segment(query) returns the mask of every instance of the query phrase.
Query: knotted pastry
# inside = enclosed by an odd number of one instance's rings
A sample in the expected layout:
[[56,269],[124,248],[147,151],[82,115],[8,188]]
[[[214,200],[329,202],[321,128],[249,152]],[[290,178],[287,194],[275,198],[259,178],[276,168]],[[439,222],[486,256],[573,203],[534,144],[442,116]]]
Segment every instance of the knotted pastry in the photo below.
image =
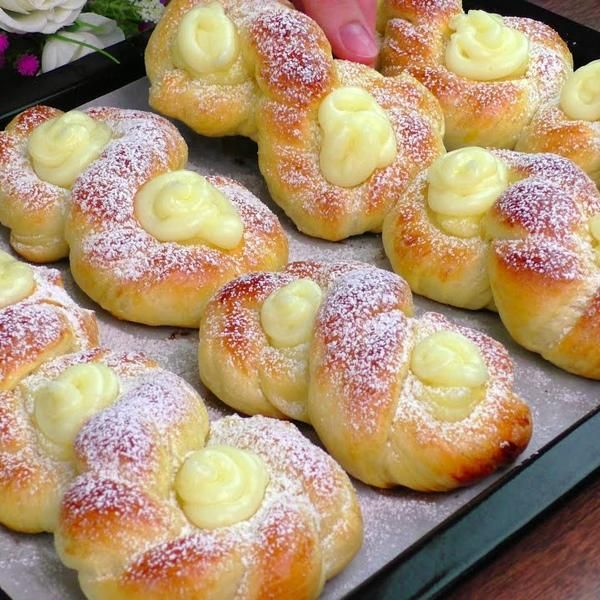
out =
[[537,109],[558,93],[572,70],[572,58],[567,46],[557,33],[543,23],[525,18],[505,17],[476,10],[463,13],[461,0],[435,0],[431,2],[416,0],[384,0],[380,8],[379,22],[384,38],[380,59],[382,74],[392,76],[406,71],[423,83],[440,101],[446,120],[445,146],[449,149],[472,145],[513,148],[523,128],[529,123]]
[[287,416],[309,421],[330,453],[349,473],[368,484],[383,487],[402,485],[424,491],[447,490],[475,481],[515,458],[526,446],[531,436],[531,416],[528,408],[513,391],[512,362],[501,344],[478,332],[454,325],[442,316],[431,312],[414,319],[411,294],[406,282],[392,273],[357,263],[344,264],[293,263],[282,273],[255,273],[226,284],[209,303],[201,322],[199,360],[201,379],[220,399],[245,412]]
[[98,333],[96,320],[92,312],[78,307],[65,292],[59,272],[53,269],[31,266],[16,260],[0,250],[0,391],[10,390],[24,377],[46,360],[71,352],[88,349],[98,344]]
[[596,60],[576,70],[563,87],[559,98],[539,110],[530,124],[523,132],[515,149],[526,152],[551,152],[569,158],[585,171],[596,183],[600,188],[600,60]]
[[150,158],[166,169],[173,162],[185,161],[187,150],[176,129],[161,117],[140,111],[94,108],[66,113],[46,106],[36,106],[22,112],[11,121],[4,132],[0,132],[0,222],[11,229],[10,243],[17,252],[29,260],[37,262],[50,262],[68,255],[68,247],[64,238],[64,223],[69,209],[71,190],[80,174],[110,148],[113,154],[120,152],[120,159],[129,165],[129,145],[145,141]]
[[[59,504],[65,491],[78,472],[86,468],[80,448],[88,443],[86,425],[91,419],[103,424],[113,418],[111,430],[125,449],[130,441],[125,435],[133,430],[121,431],[127,424],[114,417],[131,406],[146,415],[158,406],[169,407],[169,422],[152,424],[154,434],[167,435],[169,424],[178,423],[181,435],[188,434],[203,440],[208,427],[208,418],[202,401],[195,391],[177,376],[159,368],[155,362],[138,353],[114,353],[97,348],[82,353],[72,354],[47,362],[26,378],[11,392],[3,393],[0,405],[0,523],[13,529],[29,532],[53,531],[56,525]],[[107,440],[99,440],[92,450],[98,455],[108,452]],[[162,463],[144,465],[142,471],[147,474],[154,469],[165,468],[164,457]]]
[[254,138],[256,134],[256,106],[262,94],[267,93],[289,98],[300,106],[308,104],[328,83],[331,76],[331,49],[326,37],[314,21],[294,10],[286,0],[175,0],[169,3],[148,44],[145,57],[147,74],[151,82],[149,103],[159,112],[181,120],[200,134],[214,136],[241,134]]
[[405,74],[397,78],[386,78],[364,65],[335,60],[334,76],[328,88],[310,104],[299,108],[285,98],[264,98],[258,114],[259,165],[273,198],[303,233],[330,240],[338,240],[368,231],[380,231],[383,219],[392,204],[403,194],[414,175],[442,153],[443,117],[436,99],[413,78]]
[[598,262],[596,247],[598,233],[593,219],[600,211],[600,196],[592,181],[572,162],[552,154],[526,154],[505,150],[485,150],[481,148],[464,148],[447,154],[418,176],[406,195],[386,217],[383,230],[384,248],[395,271],[407,279],[413,291],[438,301],[465,308],[476,309],[485,307],[497,310],[512,336],[522,345],[539,353],[562,368],[592,378],[600,378],[600,366],[594,340],[597,326]]
[[[205,446],[203,432],[191,436],[191,426],[173,421],[169,406],[157,398],[154,415],[146,410],[141,417],[137,407],[115,408],[112,417],[92,419],[79,436],[78,457],[85,470],[64,496],[55,541],[60,557],[66,565],[79,570],[79,581],[88,598],[117,600],[137,598],[147,600],[179,598],[316,598],[325,581],[344,568],[358,550],[363,533],[359,507],[348,477],[330,457],[303,437],[293,425],[261,417],[246,418],[228,417],[212,423]],[[169,444],[171,438],[179,439],[179,444]]]
[[66,236],[71,248],[70,259],[74,279],[87,294],[118,318],[153,325],[197,327],[202,308],[212,294],[226,282],[245,272],[268,268],[277,270],[287,263],[287,238],[276,216],[249,191],[233,180],[216,176],[205,178],[192,171],[181,170],[162,172],[161,164],[148,161],[142,146],[136,146],[127,153],[139,166],[133,172],[124,167],[118,150],[95,163],[80,179],[78,187],[73,190],[73,203],[66,229]]
[[385,79],[369,67],[333,60],[329,43],[316,23],[281,0],[210,1],[196,0],[176,0],[168,6],[149,43],[145,61],[151,83],[150,102],[158,111],[180,119],[205,136],[241,133],[257,140],[259,147],[259,166],[272,196],[301,231],[320,238],[337,240],[368,231],[379,231],[385,213],[393,201],[402,194],[412,176],[442,152],[443,116],[438,103],[424,87],[407,75],[397,79]]

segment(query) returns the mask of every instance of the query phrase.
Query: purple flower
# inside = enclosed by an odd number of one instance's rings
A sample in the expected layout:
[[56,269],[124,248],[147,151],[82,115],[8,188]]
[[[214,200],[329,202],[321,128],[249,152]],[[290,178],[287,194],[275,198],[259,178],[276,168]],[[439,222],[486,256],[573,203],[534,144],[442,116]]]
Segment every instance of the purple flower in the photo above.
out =
[[144,21],[138,24],[138,29],[141,33],[153,27],[155,23]]
[[10,44],[9,39],[7,34],[5,33],[0,32],[0,55],[4,54],[4,53],[8,48]]
[[34,76],[38,72],[40,64],[39,65],[39,60],[36,55],[30,54],[24,54],[16,59],[15,66],[19,74],[23,76]]

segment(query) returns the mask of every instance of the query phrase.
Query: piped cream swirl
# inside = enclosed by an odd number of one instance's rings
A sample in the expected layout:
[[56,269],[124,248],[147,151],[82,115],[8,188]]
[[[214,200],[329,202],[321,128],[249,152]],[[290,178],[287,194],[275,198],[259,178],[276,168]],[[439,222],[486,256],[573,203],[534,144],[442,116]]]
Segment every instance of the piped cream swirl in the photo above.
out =
[[184,511],[189,520],[197,527],[211,529],[228,526],[250,518],[260,508],[269,480],[269,474],[261,458],[252,452],[228,446],[211,446],[194,452],[187,457],[177,474],[175,481],[175,489]]
[[463,419],[469,415],[475,406],[484,396],[484,386],[489,378],[488,370],[478,347],[466,337],[458,333],[450,331],[439,331],[424,338],[414,346],[411,356],[411,371],[424,385],[419,398],[428,404],[432,412],[438,419],[451,422]]
[[45,122],[35,128],[28,140],[28,151],[34,170],[40,179],[64,188],[71,188],[77,178],[93,161],[97,159],[110,140],[112,135],[109,127],[105,124],[97,121],[80,111],[71,111]]
[[450,27],[453,31],[446,49],[445,62],[448,69],[460,76],[479,81],[489,81],[519,77],[526,72],[529,59],[529,39],[521,32],[506,26],[501,16],[478,10],[471,10],[467,13],[455,16],[450,23]]
[[509,185],[509,175],[505,164],[490,152],[478,147],[469,147],[453,151],[436,160],[429,169],[427,199],[428,206],[436,215],[440,227],[449,234],[461,237],[471,237],[478,234],[480,219]]
[[322,298],[322,292],[319,286],[310,279],[301,279],[292,282],[270,294],[262,305],[260,316],[261,324],[270,342],[274,347],[283,348],[296,346],[310,340],[313,333],[314,323]]
[[187,12],[181,21],[172,49],[172,58],[175,65],[185,70],[196,77],[224,71],[232,65],[239,53],[239,47],[238,36],[235,25],[225,13],[219,2],[213,2],[207,5],[194,8]]
[[600,59],[591,62],[575,71],[566,82],[562,89],[560,99],[560,106],[563,111],[569,118],[588,121],[600,121]]
[[320,157],[320,169],[326,180],[335,185],[347,188],[359,185],[367,180],[376,169],[386,167],[393,162],[397,154],[396,138],[387,114],[371,94],[362,88],[354,87],[345,87],[334,90],[321,103],[318,114],[318,118],[322,133]]
[[53,380],[48,382],[35,392],[34,420],[42,434],[51,442],[49,450],[59,458],[66,458],[71,455],[73,443],[80,429],[89,418],[113,402],[119,394],[119,380],[114,371],[102,363],[90,363],[71,366]]
[[244,225],[236,209],[229,199],[203,177],[191,171],[181,170],[161,175],[147,182],[138,192],[135,199],[135,214],[143,229],[162,242],[204,242],[223,249],[230,250],[238,246],[243,237]]

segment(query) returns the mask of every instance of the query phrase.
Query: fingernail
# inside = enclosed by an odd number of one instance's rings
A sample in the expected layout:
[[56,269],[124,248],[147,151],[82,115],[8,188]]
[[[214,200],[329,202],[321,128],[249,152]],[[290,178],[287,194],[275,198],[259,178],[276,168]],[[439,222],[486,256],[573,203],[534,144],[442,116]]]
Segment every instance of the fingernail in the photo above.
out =
[[371,61],[376,58],[378,50],[375,40],[363,24],[358,21],[354,21],[343,25],[340,29],[340,39],[347,52],[354,57],[358,58],[367,59]]

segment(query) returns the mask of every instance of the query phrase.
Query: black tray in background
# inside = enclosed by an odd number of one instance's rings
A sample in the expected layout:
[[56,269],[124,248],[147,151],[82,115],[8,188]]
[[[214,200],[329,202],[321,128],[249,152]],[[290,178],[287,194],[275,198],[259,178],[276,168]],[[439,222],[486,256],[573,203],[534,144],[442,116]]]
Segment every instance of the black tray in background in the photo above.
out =
[[[350,593],[346,598],[359,600],[379,598],[393,600],[435,598],[467,574],[494,551],[594,474],[600,470],[600,406],[479,495]],[[21,81],[18,87],[12,86],[0,94],[0,128],[16,114],[32,104],[45,103],[67,111],[144,76],[143,52],[149,36],[147,32],[111,47],[110,52],[121,61],[118,65],[98,54],[91,55],[39,77]],[[556,29],[568,43],[577,67],[600,57],[600,33],[522,0],[464,0],[465,9],[479,8],[507,15],[529,17],[543,21]],[[9,598],[0,590],[0,600]]]

